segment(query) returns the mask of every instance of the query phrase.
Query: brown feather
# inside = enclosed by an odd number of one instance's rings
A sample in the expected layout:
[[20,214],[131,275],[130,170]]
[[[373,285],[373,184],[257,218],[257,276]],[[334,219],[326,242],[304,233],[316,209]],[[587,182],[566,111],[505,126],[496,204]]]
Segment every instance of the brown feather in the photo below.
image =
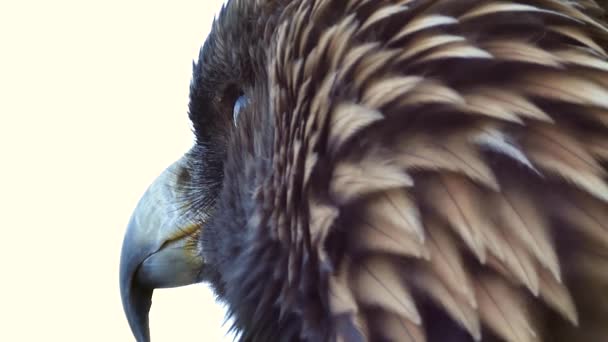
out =
[[579,186],[604,201],[608,201],[608,186],[603,179],[606,172],[583,146],[572,137],[562,133],[552,128],[547,127],[542,129],[537,130],[535,135],[528,135],[526,146],[531,160],[542,169],[559,176]]
[[492,171],[483,161],[471,142],[467,141],[465,134],[442,137],[437,139],[430,135],[418,135],[406,136],[398,144],[399,159],[395,161],[408,170],[421,170],[450,171],[462,173],[471,179],[480,182],[490,188],[495,189],[499,188],[498,184]]
[[338,165],[334,171],[330,186],[330,192],[338,202],[345,203],[361,197],[365,195],[393,188],[398,188],[413,185],[413,180],[407,173],[397,166],[375,157],[370,156],[366,159],[358,162],[344,162]]
[[408,6],[396,5],[389,5],[377,10],[370,16],[367,19],[360,27],[360,31],[364,31],[375,24],[384,20],[385,18],[396,14],[408,10]]
[[371,320],[377,328],[378,333],[384,338],[389,341],[412,342],[425,342],[427,341],[424,329],[419,325],[414,324],[410,320],[404,319],[392,313],[384,311],[385,312],[374,312],[373,316]]
[[449,287],[452,292],[459,294],[465,298],[469,306],[477,308],[477,303],[471,277],[463,262],[463,258],[459,249],[458,244],[451,236],[450,232],[445,228],[441,228],[439,223],[431,221],[427,221],[426,225],[429,235],[429,247],[432,257],[430,260],[430,267],[439,279]]
[[476,341],[481,341],[481,325],[479,319],[479,314],[476,307],[471,306],[457,296],[454,296],[448,289],[443,282],[429,274],[426,274],[421,272],[416,275],[416,281],[419,287],[423,289],[426,292],[446,310],[452,318],[465,328]]
[[548,10],[525,4],[521,4],[507,1],[502,2],[496,1],[492,2],[488,2],[476,7],[459,17],[460,21],[467,20],[471,20],[479,17],[502,13],[532,12],[547,13],[560,16],[564,16],[558,12]]
[[352,234],[352,247],[356,250],[364,252],[388,253],[397,255],[428,259],[430,257],[427,247],[422,243],[412,234],[404,234],[404,229],[393,224],[381,222],[372,221],[367,218],[362,218],[358,223]]
[[410,22],[405,26],[392,38],[390,42],[394,42],[399,40],[409,35],[432,28],[442,27],[444,26],[456,24],[458,22],[456,18],[440,15],[428,15],[420,18],[416,18]]
[[604,56],[607,55],[605,50],[593,40],[593,38],[586,35],[584,31],[576,27],[570,26],[548,26],[547,29],[558,33],[573,39],[586,46],[590,48],[596,52]]
[[569,292],[568,288],[562,283],[558,282],[553,275],[549,274],[542,269],[540,272],[540,295],[549,305],[570,321],[573,325],[578,326],[578,313],[573,299]]
[[449,223],[452,228],[465,243],[472,252],[476,255],[480,262],[484,263],[486,259],[486,249],[482,231],[484,225],[488,223],[487,218],[481,208],[481,203],[479,200],[478,194],[471,184],[464,178],[453,175],[442,175],[441,177],[425,184],[423,190],[426,196],[428,205],[432,205],[438,214]]
[[355,282],[356,292],[357,296],[362,303],[373,306],[377,306],[383,310],[395,313],[417,325],[421,324],[421,318],[412,295],[400,277],[395,266],[388,258],[382,257],[377,257],[366,260],[358,269]]
[[372,222],[376,222],[384,226],[391,225],[401,231],[400,235],[411,235],[417,238],[420,243],[424,243],[425,239],[425,234],[422,226],[419,212],[417,207],[413,202],[411,196],[403,189],[397,189],[384,192],[372,199],[367,207],[366,219]]
[[496,194],[496,203],[492,203],[497,209],[500,219],[502,229],[512,232],[517,239],[526,246],[527,252],[533,254],[541,265],[548,269],[556,279],[561,280],[561,273],[558,259],[555,247],[553,243],[546,217],[542,215],[537,205],[529,195],[516,185],[512,184],[505,186],[505,190],[502,195]]
[[524,342],[537,340],[536,328],[530,317],[530,313],[526,308],[526,304],[519,292],[505,283],[504,281],[494,277],[485,276],[479,278],[476,283],[477,287],[477,294],[479,302],[479,309],[482,321],[488,325],[498,334],[507,341],[512,342]]
[[463,95],[466,102],[465,108],[473,112],[506,121],[510,121],[522,124],[523,122],[522,118],[527,118],[551,122],[552,120],[545,112],[533,103],[515,92],[508,90],[493,87],[473,88]]
[[332,120],[330,123],[330,135],[329,140],[330,148],[335,150],[339,149],[342,144],[353,135],[362,129],[375,122],[382,119],[383,115],[379,112],[368,107],[350,103],[345,103],[338,106],[332,113]]
[[559,57],[547,51],[525,42],[514,40],[496,40],[482,43],[481,47],[487,51],[496,58],[501,60],[521,62],[535,64],[540,64],[546,66],[559,68],[561,65],[561,61]]

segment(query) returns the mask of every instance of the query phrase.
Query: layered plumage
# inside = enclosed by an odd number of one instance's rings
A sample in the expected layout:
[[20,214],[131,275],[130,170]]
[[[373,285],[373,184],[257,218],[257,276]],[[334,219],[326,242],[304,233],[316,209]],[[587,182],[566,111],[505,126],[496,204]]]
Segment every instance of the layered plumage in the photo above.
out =
[[[192,189],[211,183],[217,186],[204,195],[213,204],[200,241],[210,281],[229,308],[243,341],[471,341],[602,341],[608,338],[608,33],[599,2],[546,0],[496,1],[452,0],[301,0],[231,0],[220,15],[195,67],[190,112],[198,139],[190,158],[224,171],[209,177],[209,167],[190,167]],[[234,98],[243,92],[249,100],[234,126],[229,115]]]

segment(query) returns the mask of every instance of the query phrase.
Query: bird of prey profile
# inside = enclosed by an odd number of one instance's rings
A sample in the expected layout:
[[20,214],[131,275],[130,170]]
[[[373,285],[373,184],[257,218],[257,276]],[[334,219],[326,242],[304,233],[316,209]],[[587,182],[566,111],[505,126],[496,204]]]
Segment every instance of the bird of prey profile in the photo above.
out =
[[226,305],[241,341],[572,341],[589,342],[608,341],[608,31],[601,1],[531,0],[229,0],[220,12],[193,68],[189,112],[196,137],[195,145],[152,184],[133,213],[124,241],[120,270],[121,296],[128,321],[137,341],[149,341],[148,317],[153,289],[206,281]]

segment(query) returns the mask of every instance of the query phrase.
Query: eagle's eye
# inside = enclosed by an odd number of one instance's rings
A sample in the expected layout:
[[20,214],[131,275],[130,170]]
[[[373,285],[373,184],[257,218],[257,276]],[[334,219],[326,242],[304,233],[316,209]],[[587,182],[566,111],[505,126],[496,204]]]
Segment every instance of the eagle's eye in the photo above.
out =
[[247,97],[244,95],[240,95],[237,99],[234,104],[233,111],[233,118],[234,124],[236,127],[238,120],[237,122],[240,113],[247,104]]

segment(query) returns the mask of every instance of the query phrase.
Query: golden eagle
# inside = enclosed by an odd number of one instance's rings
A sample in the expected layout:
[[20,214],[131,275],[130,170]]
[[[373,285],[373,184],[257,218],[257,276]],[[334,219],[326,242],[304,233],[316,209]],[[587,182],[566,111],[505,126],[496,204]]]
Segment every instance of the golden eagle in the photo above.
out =
[[553,0],[230,0],[221,11],[193,69],[189,113],[196,137],[194,146],[151,185],[132,216],[123,245],[120,274],[122,303],[133,332],[138,341],[149,341],[148,316],[153,289],[207,281],[227,306],[242,341],[608,341],[608,29],[600,2]]

